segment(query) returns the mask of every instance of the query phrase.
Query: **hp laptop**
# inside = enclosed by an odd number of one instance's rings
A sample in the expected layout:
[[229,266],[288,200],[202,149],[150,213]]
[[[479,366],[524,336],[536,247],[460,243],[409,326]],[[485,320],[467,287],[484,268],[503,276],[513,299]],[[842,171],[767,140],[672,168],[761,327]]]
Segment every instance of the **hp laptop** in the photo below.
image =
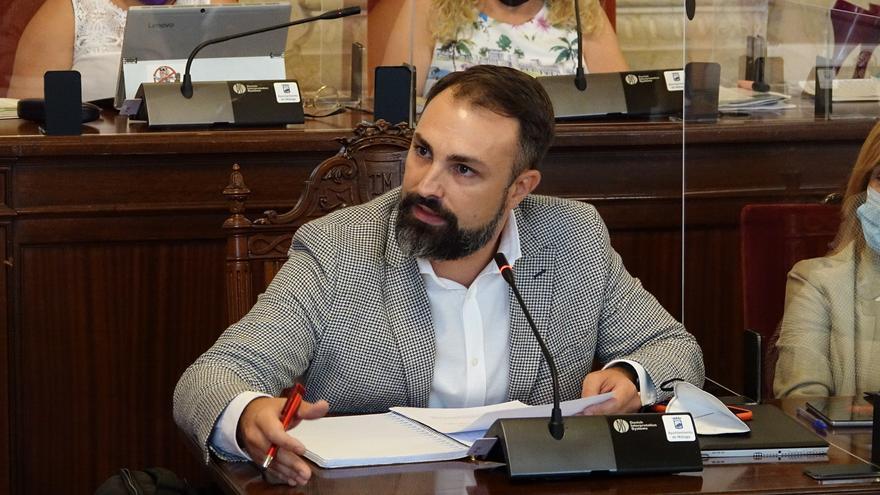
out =
[[754,413],[753,419],[747,423],[751,429],[751,433],[730,435],[698,436],[703,457],[749,457],[756,458],[813,455],[826,455],[828,450],[828,443],[817,435],[787,415],[777,407],[772,405],[748,406]]
[[[187,58],[194,47],[205,40],[283,23],[289,20],[291,8],[289,3],[267,3],[263,4],[237,4],[182,6],[138,6],[129,8],[124,34],[115,105],[119,107],[125,99],[132,98],[140,84],[146,82],[179,83],[182,79]],[[265,79],[285,79],[285,71],[283,55],[287,37],[287,29],[272,31],[209,46],[199,52],[191,67],[192,81],[222,81],[236,79],[254,80]]]
[[607,73],[592,73],[586,75],[587,87],[585,91],[580,91],[575,87],[573,75],[549,76],[537,78],[549,95],[557,120],[566,120],[612,116],[634,117],[678,114],[682,112],[685,81],[684,69],[664,69]]

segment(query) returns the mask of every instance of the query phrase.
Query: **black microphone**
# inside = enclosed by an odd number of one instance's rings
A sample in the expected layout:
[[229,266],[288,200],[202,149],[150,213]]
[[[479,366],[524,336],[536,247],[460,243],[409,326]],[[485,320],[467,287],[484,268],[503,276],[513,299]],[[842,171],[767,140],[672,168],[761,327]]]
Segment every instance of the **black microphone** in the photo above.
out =
[[574,82],[577,89],[581,91],[585,91],[587,87],[587,83],[584,71],[583,64],[582,37],[583,38],[579,5],[579,0],[574,0],[575,9],[576,25],[577,51],[578,57],[576,73]]
[[193,88],[190,73],[191,64],[197,53],[202,49],[210,45],[275,30],[320,20],[326,20],[335,19],[357,14],[362,10],[356,6],[328,11],[320,15],[244,32],[216,38],[204,41],[196,46],[192,51],[188,57],[181,87],[181,94],[186,98],[191,98],[193,94]]
[[563,439],[565,427],[563,421],[560,404],[560,395],[558,381],[558,374],[555,362],[537,328],[516,286],[513,271],[506,258],[502,253],[496,253],[494,259],[505,281],[510,285],[519,304],[529,324],[533,334],[539,345],[543,355],[549,366],[552,380],[553,396],[553,407],[550,420],[548,426],[549,431],[552,437],[558,440]]

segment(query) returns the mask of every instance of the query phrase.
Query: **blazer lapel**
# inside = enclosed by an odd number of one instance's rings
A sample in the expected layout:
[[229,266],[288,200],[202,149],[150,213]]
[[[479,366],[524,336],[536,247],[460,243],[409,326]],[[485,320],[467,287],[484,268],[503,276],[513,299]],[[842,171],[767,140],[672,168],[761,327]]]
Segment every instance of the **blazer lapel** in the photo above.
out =
[[414,258],[405,258],[396,241],[395,228],[397,213],[396,207],[392,212],[387,234],[386,253],[386,269],[384,301],[391,332],[395,336],[403,365],[408,391],[409,405],[415,407],[427,407],[433,375],[435,355],[435,338],[432,317],[425,287]]
[[[529,229],[527,222],[521,214],[517,218],[522,253],[522,257],[514,263],[515,280],[526,306],[535,322],[539,332],[550,348],[548,334],[553,298],[554,271],[556,252],[554,246],[543,246],[536,242]],[[534,337],[527,321],[511,289],[509,293],[509,379],[508,396],[509,400],[527,400],[532,395],[540,364],[543,360],[539,345]]]

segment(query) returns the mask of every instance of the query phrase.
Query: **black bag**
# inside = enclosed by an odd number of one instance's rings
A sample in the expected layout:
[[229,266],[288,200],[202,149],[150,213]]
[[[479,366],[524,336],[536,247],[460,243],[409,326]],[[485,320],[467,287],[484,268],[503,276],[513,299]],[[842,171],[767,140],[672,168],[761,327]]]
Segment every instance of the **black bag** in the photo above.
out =
[[175,473],[167,469],[159,467],[155,467],[139,471],[134,471],[127,468],[121,469],[119,473],[106,480],[96,491],[94,495],[197,495],[196,490],[192,489],[185,480],[180,479]]

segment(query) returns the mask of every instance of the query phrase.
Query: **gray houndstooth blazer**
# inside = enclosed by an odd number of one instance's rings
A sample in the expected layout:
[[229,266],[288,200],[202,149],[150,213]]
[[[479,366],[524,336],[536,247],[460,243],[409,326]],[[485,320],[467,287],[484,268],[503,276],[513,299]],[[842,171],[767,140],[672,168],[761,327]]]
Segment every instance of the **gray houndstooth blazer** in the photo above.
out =
[[[174,420],[208,452],[207,440],[220,413],[238,393],[252,390],[277,395],[297,377],[305,376],[308,400],[328,399],[333,412],[375,412],[402,405],[427,407],[434,363],[435,341],[428,299],[415,259],[403,256],[393,234],[400,191],[396,189],[366,204],[340,210],[301,227],[294,238],[288,260],[250,312],[222,334],[216,343],[185,371],[174,392]],[[619,357],[634,360],[644,365],[656,385],[677,377],[701,386],[704,376],[701,349],[693,337],[626,271],[618,254],[611,248],[606,227],[592,205],[533,194],[515,208],[523,256],[514,265],[517,284],[558,365],[562,399],[579,398],[583,379],[597,360],[600,364]],[[552,401],[550,372],[511,292],[509,346],[509,398],[535,404]]]

